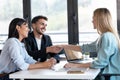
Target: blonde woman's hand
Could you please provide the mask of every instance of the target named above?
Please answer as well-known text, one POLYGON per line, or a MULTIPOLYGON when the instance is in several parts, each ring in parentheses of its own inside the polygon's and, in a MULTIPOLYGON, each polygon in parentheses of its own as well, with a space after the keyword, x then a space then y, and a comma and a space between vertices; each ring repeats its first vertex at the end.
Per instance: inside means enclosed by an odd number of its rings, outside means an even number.
POLYGON ((64 68, 73 68, 77 67, 77 64, 71 63, 66 63, 64 66, 64 68))
POLYGON ((64 68, 80 68, 81 67, 86 68, 90 67, 91 63, 83 63, 85 64, 79 63, 66 63, 64 66, 64 68))

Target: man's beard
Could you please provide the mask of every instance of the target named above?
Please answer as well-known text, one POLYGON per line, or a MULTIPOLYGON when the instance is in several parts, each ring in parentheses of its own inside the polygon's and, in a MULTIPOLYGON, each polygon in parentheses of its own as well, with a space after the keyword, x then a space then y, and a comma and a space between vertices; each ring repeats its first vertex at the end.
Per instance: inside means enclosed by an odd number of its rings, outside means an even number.
POLYGON ((47 30, 43 28, 43 30, 41 27, 41 30, 37 29, 36 30, 37 33, 41 35, 45 33, 44 32, 47 30))
POLYGON ((36 29, 36 32, 41 35, 44 33, 36 29))
POLYGON ((40 32, 37 31, 38 34, 42 35, 44 33, 40 32))

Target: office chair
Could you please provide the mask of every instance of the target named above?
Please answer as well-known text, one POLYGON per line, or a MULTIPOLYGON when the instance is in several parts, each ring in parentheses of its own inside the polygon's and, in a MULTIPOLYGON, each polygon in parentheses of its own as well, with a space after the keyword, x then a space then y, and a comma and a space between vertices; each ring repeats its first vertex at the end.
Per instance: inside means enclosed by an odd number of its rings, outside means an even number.
POLYGON ((0 49, 0 55, 1 53, 2 49, 1 51, 0 49))
POLYGON ((116 74, 113 73, 111 74, 100 74, 101 77, 102 75, 105 79, 106 80, 110 80, 111 76, 120 76, 120 74, 114 73, 116 74))

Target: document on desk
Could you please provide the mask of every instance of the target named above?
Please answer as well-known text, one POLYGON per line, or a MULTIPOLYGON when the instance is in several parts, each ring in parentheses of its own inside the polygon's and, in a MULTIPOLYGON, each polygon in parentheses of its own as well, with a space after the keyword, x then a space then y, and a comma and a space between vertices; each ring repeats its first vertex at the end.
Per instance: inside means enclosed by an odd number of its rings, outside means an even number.
POLYGON ((67 71, 68 74, 82 74, 90 68, 69 68, 67 71))
POLYGON ((51 69, 58 72, 66 71, 68 74, 82 74, 90 68, 66 68, 60 67, 62 68, 55 66, 51 69))

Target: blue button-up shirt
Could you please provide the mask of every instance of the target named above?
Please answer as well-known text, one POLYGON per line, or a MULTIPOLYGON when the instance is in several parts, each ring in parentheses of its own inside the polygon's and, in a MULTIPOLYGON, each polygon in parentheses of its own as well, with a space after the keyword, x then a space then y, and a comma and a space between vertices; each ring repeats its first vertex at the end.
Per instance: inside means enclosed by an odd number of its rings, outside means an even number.
MULTIPOLYGON (((100 68, 100 69, 104 68, 103 74, 104 73, 118 73, 119 75, 120 71, 120 51, 118 46, 118 42, 115 36, 110 32, 105 32, 107 33, 102 34, 100 38, 96 41, 90 44, 86 44, 81 46, 83 52, 96 52, 98 56, 97 57, 98 59, 94 61, 93 62, 91 65, 92 68, 100 68)), ((115 80, 120 80, 120 76, 118 79, 116 78, 115 80)), ((113 78, 111 79, 114 80, 113 78)))
POLYGON ((20 42, 17 38, 11 38, 7 40, 2 50, 0 57, 0 73, 8 73, 13 72, 17 70, 27 70, 29 66, 29 64, 35 64, 36 62, 33 58, 29 56, 25 48, 24 44, 20 42))

